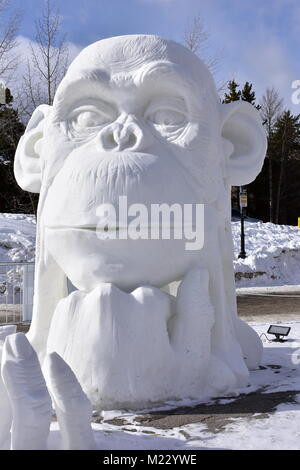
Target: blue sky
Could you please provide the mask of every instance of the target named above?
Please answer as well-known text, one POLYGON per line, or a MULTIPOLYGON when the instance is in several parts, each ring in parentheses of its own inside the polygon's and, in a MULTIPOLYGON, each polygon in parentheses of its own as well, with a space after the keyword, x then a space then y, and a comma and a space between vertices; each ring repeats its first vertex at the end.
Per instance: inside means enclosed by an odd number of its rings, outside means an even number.
MULTIPOLYGON (((210 35, 207 54, 220 56, 216 79, 219 85, 234 77, 240 84, 247 80, 252 82, 259 98, 266 88, 274 85, 284 98, 286 107, 290 107, 294 113, 300 113, 300 106, 293 105, 291 101, 291 82, 300 79, 300 0, 254 0, 247 2, 240 0, 55 0, 61 14, 63 30, 67 33, 68 41, 76 46, 75 51, 101 38, 117 35, 136 33, 152 33, 180 41, 187 22, 196 15, 200 13, 204 24, 210 35)), ((40 13, 45 0, 13 0, 14 5, 23 9, 24 15, 20 35, 34 41, 34 20, 40 13)))

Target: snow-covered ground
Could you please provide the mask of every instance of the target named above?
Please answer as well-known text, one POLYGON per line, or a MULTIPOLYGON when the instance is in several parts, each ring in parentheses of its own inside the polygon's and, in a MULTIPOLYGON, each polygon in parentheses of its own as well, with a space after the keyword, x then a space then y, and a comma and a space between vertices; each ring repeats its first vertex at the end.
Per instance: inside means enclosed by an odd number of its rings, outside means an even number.
POLYGON ((35 216, 31 215, 17 214, 0 214, 0 262, 15 262, 34 261, 35 253, 35 243, 36 225, 35 216))
MULTIPOLYGON (((14 214, 0 214, 0 263, 9 263, 14 262, 18 263, 27 261, 29 262, 34 261, 35 255, 36 221, 34 215, 14 214)), ((19 266, 14 266, 0 265, 0 315, 1 321, 12 321, 16 313, 16 309, 6 306, 12 304, 20 304, 22 296, 20 290, 24 273, 24 269, 19 266), (2 311, 1 306, 6 304, 5 312, 2 311), (13 317, 8 316, 10 312, 13 317)), ((29 272, 31 277, 33 283, 33 272, 29 272)), ((27 276, 27 285, 29 281, 27 276)))
MULTIPOLYGON (((247 259, 238 259, 238 254, 240 250, 240 222, 232 222, 233 239, 235 250, 235 257, 234 262, 237 287, 293 285, 300 284, 300 230, 296 227, 257 222, 245 222, 245 236, 247 259)), ((0 214, 0 262, 13 261, 17 262, 34 260, 35 248, 35 233, 36 225, 34 216, 18 214, 0 214)))
MULTIPOLYGON (((237 417, 227 417, 228 422, 220 432, 212 432, 208 430, 205 424, 189 424, 169 429, 140 425, 137 413, 114 411, 102 412, 103 422, 99 424, 93 424, 94 432, 99 449, 111 450, 115 449, 176 450, 213 449, 281 449, 300 450, 300 322, 284 323, 291 328, 289 339, 286 343, 269 342, 262 336, 265 346, 261 368, 250 373, 250 386, 238 392, 248 394, 257 391, 257 397, 251 409, 246 409, 237 417), (285 399, 272 410, 268 411, 264 409, 264 400, 277 392, 287 392, 294 391, 292 400, 285 399), (112 419, 118 419, 123 421, 122 426, 106 422, 112 419)), ((57 449, 60 445, 60 434, 58 426, 55 421, 52 425, 49 443, 50 449, 57 449)), ((268 324, 251 324, 260 335, 267 332, 268 324)), ((232 403, 240 397, 229 397, 216 401, 221 404, 232 403)), ((187 406, 193 404, 188 402, 177 403, 177 407, 182 405, 187 406)), ((210 413, 209 407, 207 413, 210 413)))

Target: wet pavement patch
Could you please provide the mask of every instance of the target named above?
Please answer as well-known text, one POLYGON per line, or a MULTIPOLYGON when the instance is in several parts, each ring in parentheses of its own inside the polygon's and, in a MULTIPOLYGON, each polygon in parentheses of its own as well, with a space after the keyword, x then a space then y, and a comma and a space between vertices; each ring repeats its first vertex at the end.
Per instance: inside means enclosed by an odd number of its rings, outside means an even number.
MULTIPOLYGON (((148 427, 160 429, 170 429, 191 424, 203 424, 208 432, 217 433, 223 431, 225 427, 235 419, 239 418, 248 419, 259 419, 268 418, 276 409, 280 404, 294 403, 300 406, 295 397, 300 391, 289 391, 269 393, 263 393, 263 389, 256 392, 241 395, 238 397, 224 397, 208 404, 200 404, 193 407, 182 407, 172 410, 156 411, 136 416, 135 423, 148 427), (231 400, 227 403, 219 403, 223 400, 231 400)), ((107 422, 117 425, 122 425, 125 421, 116 419, 107 422)))

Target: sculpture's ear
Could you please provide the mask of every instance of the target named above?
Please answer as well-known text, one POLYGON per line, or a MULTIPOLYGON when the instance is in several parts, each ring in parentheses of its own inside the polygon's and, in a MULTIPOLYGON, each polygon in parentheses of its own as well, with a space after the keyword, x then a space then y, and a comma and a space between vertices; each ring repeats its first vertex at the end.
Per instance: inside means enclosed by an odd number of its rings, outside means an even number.
POLYGON ((37 107, 28 123, 24 134, 20 140, 16 151, 14 165, 14 171, 15 177, 20 187, 24 190, 35 193, 39 193, 41 187, 42 173, 42 169, 40 155, 41 145, 43 136, 45 120, 51 109, 51 107, 47 105, 41 105, 37 107))
POLYGON ((235 186, 246 185, 253 181, 259 173, 262 167, 267 147, 267 140, 265 131, 262 124, 262 121, 258 112, 251 104, 244 101, 237 101, 235 102, 221 105, 222 133, 226 163, 226 177, 229 184, 235 186))

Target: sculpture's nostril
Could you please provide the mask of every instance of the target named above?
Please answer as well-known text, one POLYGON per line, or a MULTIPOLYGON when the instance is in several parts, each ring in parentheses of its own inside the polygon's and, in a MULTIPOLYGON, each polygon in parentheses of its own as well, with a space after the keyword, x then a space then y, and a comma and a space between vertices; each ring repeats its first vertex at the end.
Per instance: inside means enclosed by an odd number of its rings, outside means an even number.
POLYGON ((115 140, 113 133, 109 133, 106 135, 106 139, 107 145, 109 148, 113 148, 117 146, 118 145, 116 141, 115 140))
POLYGON ((118 151, 126 149, 131 149, 136 148, 138 143, 140 140, 140 133, 138 127, 131 124, 127 125, 120 125, 118 122, 114 125, 102 130, 100 133, 100 139, 102 147, 107 150, 113 150, 118 151))
POLYGON ((135 134, 134 133, 130 133, 130 135, 129 135, 126 143, 126 147, 127 147, 131 148, 134 147, 137 141, 137 138, 135 134))
POLYGON ((110 149, 118 149, 118 150, 127 148, 131 148, 135 146, 137 142, 137 137, 132 131, 128 131, 130 132, 127 132, 122 135, 114 133, 109 132, 111 133, 106 134, 106 138, 105 139, 106 143, 106 147, 110 149))

